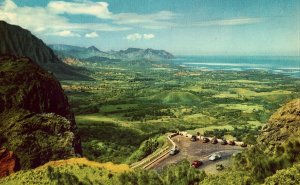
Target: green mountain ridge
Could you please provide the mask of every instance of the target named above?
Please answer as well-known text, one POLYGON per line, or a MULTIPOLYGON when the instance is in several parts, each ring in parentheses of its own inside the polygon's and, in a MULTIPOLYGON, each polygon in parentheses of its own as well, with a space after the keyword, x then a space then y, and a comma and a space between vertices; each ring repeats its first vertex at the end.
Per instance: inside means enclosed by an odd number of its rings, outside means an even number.
POLYGON ((92 79, 80 73, 81 69, 70 66, 62 62, 48 46, 41 40, 35 36, 31 34, 31 32, 18 26, 9 24, 4 21, 0 21, 0 54, 5 54, 25 57, 29 57, 31 59, 39 65, 44 69, 53 72, 55 76, 61 79, 65 79, 72 80, 77 79, 90 80, 92 79))
POLYGON ((53 75, 42 69, 28 58, 9 56, 0 56, 0 131, 1 135, 0 142, 0 148, 4 147, 13 152, 19 160, 20 169, 28 169, 37 167, 51 160, 63 159, 81 154, 81 144, 74 116, 69 105, 68 100, 64 93, 60 84, 53 75))

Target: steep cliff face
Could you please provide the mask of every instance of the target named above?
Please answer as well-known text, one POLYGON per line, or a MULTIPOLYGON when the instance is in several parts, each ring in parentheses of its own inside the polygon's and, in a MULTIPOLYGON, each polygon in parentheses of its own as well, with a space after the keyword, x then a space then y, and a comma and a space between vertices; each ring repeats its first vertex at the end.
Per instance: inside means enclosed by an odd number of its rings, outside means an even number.
POLYGON ((286 141, 294 139, 300 139, 300 99, 295 99, 282 107, 273 114, 263 129, 261 134, 259 138, 258 139, 261 144, 261 145, 268 146, 269 150, 271 150, 276 146, 283 145, 286 141))
POLYGON ((28 31, 18 26, 12 25, 0 20, 0 54, 7 54, 25 57, 29 57, 33 61, 43 68, 52 72, 59 78, 64 79, 79 79, 88 80, 89 78, 77 72, 80 70, 75 68, 66 64, 59 60, 52 50, 41 40, 33 35, 28 31))
POLYGON ((49 63, 60 63, 59 59, 57 57, 52 50, 45 45, 42 40, 39 39, 30 33, 29 31, 17 26, 10 25, 3 21, 0 21, 0 36, 1 40, 0 49, 0 53, 15 54, 13 55, 22 56, 26 56, 30 58, 38 63, 42 65, 49 63))
POLYGON ((1 135, 0 140, 0 146, 4 146, 15 154, 19 160, 21 169, 34 168, 51 160, 62 159, 75 156, 81 153, 81 145, 73 113, 71 112, 67 97, 65 96, 60 84, 53 76, 34 63, 28 58, 19 58, 12 56, 0 56, 0 131, 1 135))

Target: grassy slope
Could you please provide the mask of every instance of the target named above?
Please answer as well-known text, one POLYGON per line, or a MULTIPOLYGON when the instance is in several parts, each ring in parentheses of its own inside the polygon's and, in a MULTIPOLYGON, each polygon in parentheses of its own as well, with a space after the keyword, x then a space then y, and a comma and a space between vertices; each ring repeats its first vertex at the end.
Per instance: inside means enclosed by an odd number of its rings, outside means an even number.
POLYGON ((184 92, 180 91, 178 92, 174 92, 170 91, 172 92, 164 92, 154 95, 153 95, 152 99, 160 101, 163 103, 167 103, 184 104, 194 104, 199 102, 200 101, 199 97, 189 92, 184 92))
POLYGON ((53 161, 46 164, 33 170, 20 171, 10 176, 0 180, 0 184, 12 185, 23 184, 86 184, 90 184, 91 182, 94 184, 114 184, 110 179, 112 174, 116 174, 131 171, 127 165, 117 165, 110 163, 99 163, 88 160, 84 158, 73 158, 67 160, 53 161))
POLYGON ((99 164, 95 165, 85 161, 83 163, 78 161, 82 161, 82 159, 72 159, 73 163, 62 164, 58 165, 48 164, 33 170, 23 171, 18 172, 12 175, 0 180, 0 184, 10 185, 27 184, 35 184, 72 185, 78 184, 85 185, 132 185, 171 185, 178 184, 182 185, 189 184, 196 184, 205 178, 206 174, 202 171, 196 170, 190 166, 189 162, 184 161, 176 165, 173 165, 165 169, 159 174, 154 171, 143 170, 131 171, 126 168, 123 170, 119 170, 119 166, 114 165, 109 168, 105 165, 99 164), (118 169, 118 171, 113 171, 114 169, 118 169))

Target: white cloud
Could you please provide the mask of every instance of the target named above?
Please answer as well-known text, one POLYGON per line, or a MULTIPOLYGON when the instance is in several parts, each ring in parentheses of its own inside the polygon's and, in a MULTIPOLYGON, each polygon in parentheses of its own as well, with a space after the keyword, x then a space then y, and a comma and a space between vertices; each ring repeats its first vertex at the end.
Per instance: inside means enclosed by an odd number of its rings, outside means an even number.
POLYGON ((169 11, 161 11, 156 13, 150 14, 145 14, 127 13, 123 13, 117 14, 113 16, 114 20, 113 22, 116 24, 125 25, 129 25, 133 26, 146 28, 151 29, 161 29, 168 28, 176 26, 176 24, 171 22, 170 21, 174 19, 179 15, 169 11))
POLYGON ((258 23, 263 21, 263 19, 259 18, 235 18, 237 19, 234 19, 220 20, 216 22, 220 25, 225 25, 223 26, 230 25, 236 25, 251 24, 258 23))
POLYGON ((0 19, 8 22, 9 23, 19 25, 39 35, 48 35, 68 30, 74 33, 79 34, 96 31, 120 31, 129 30, 138 27, 153 29, 162 29, 175 26, 175 24, 170 22, 173 19, 178 15, 168 11, 161 11, 156 13, 150 14, 123 13, 115 14, 109 11, 109 4, 105 2, 95 2, 87 0, 71 2, 61 1, 50 1, 46 7, 17 6, 12 0, 5 0, 0 3, 0 19), (105 19, 109 21, 109 23, 73 23, 63 14, 80 15, 88 15, 97 17, 99 19, 105 19))
POLYGON ((168 11, 161 11, 156 13, 150 14, 125 13, 114 14, 109 11, 109 4, 106 2, 94 2, 90 1, 76 2, 52 1, 46 6, 53 12, 59 14, 67 13, 68 14, 78 14, 91 15, 97 17, 101 19, 112 19, 114 24, 123 25, 129 25, 146 28, 153 29, 160 29, 169 27, 175 24, 169 23, 169 21, 173 19, 178 15, 172 12, 168 11))
POLYGON ((143 34, 143 38, 147 40, 152 39, 156 36, 153 34, 143 34))
POLYGON ((46 7, 29 7, 25 6, 23 7, 19 7, 11 0, 4 0, 0 5, 0 20, 3 20, 11 24, 19 25, 37 34, 44 35, 53 35, 55 34, 59 36, 65 36, 66 32, 63 31, 68 30, 74 34, 77 34, 77 36, 81 33, 87 32, 98 31, 119 31, 128 30, 131 28, 127 27, 114 25, 95 23, 72 23, 66 18, 61 15, 56 14, 56 12, 46 7))
POLYGON ((126 39, 132 41, 143 40, 141 39, 147 40, 152 39, 156 36, 153 34, 146 34, 135 33, 127 35, 126 39))
POLYGON ((72 14, 78 14, 91 15, 103 19, 112 19, 114 24, 123 25, 131 25, 145 28, 154 29, 160 29, 169 27, 175 25, 168 22, 173 19, 178 15, 172 12, 168 11, 161 11, 156 13, 150 14, 125 13, 114 14, 109 11, 109 4, 106 2, 93 2, 91 1, 75 2, 53 1, 48 4, 48 8, 52 11, 59 14, 65 13, 72 14))
POLYGON ((85 37, 88 38, 95 38, 99 36, 96 32, 93 32, 85 34, 85 37))
POLYGON ((16 4, 12 1, 5 0, 3 3, 4 9, 5 10, 7 10, 5 11, 11 10, 17 7, 16 4))
POLYGON ((126 37, 126 39, 132 41, 140 40, 144 37, 142 35, 138 33, 133 33, 135 34, 131 34, 126 37))
POLYGON ((71 14, 80 14, 91 15, 99 18, 106 19, 111 19, 112 14, 109 10, 108 8, 109 4, 105 2, 94 2, 90 1, 78 2, 73 2, 57 1, 53 1, 48 4, 47 8, 53 12, 60 14, 66 13, 71 14))
POLYGON ((56 32, 49 35, 54 35, 64 37, 81 37, 81 35, 76 33, 74 33, 68 30, 64 30, 62 31, 56 32))
MULTIPOLYGON (((11 0, 2 0, 0 4, 0 20, 3 20, 9 23, 19 25, 39 35, 53 35, 54 32, 57 36, 74 35, 72 36, 84 35, 86 38, 96 36, 96 34, 90 35, 92 32, 107 31, 122 31, 136 28, 155 29, 163 29, 177 27, 220 26, 229 26, 251 24, 262 22, 264 20, 260 18, 238 18, 219 20, 212 20, 197 22, 192 22, 184 24, 174 23, 174 19, 181 15, 168 11, 162 11, 150 14, 124 13, 113 14, 109 9, 109 4, 105 2, 94 2, 90 0, 78 0, 74 2, 56 1, 50 1, 46 7, 40 7, 18 6, 11 0), (105 19, 107 23, 73 23, 63 14, 80 15, 88 15, 93 16, 99 19, 105 19), (70 30, 69 34, 65 33, 70 30)), ((149 34, 136 34, 125 37, 129 40, 152 39, 156 36, 149 34)))
POLYGON ((194 23, 193 22, 192 26, 230 26, 241 25, 252 24, 259 23, 264 21, 264 19, 260 18, 236 18, 232 19, 227 19, 215 20, 205 21, 194 23))

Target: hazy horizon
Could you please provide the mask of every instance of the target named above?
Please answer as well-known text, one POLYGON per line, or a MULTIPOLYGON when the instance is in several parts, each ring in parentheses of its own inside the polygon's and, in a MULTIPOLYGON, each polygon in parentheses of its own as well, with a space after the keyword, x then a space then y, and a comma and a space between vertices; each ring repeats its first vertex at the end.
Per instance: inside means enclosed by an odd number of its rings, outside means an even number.
POLYGON ((82 45, 76 45, 60 43, 45 43, 48 45, 66 45, 70 46, 81 47, 86 48, 94 46, 95 47, 101 51, 105 52, 116 51, 125 50, 131 48, 145 49, 164 50, 171 53, 172 54, 177 57, 193 57, 206 56, 210 56, 214 57, 214 56, 218 57, 219 56, 238 57, 248 57, 246 56, 253 57, 298 57, 296 58, 300 57, 300 55, 287 55, 273 54, 267 53, 269 54, 263 53, 248 54, 244 53, 207 53, 189 54, 187 53, 183 54, 177 53, 173 53, 166 49, 157 48, 141 47, 128 47, 117 49, 104 50, 94 45, 86 45, 88 46, 82 45))

